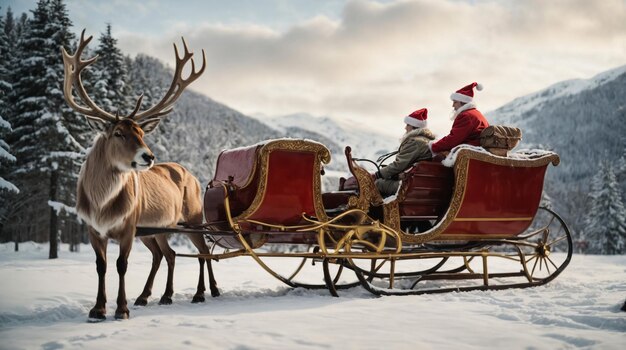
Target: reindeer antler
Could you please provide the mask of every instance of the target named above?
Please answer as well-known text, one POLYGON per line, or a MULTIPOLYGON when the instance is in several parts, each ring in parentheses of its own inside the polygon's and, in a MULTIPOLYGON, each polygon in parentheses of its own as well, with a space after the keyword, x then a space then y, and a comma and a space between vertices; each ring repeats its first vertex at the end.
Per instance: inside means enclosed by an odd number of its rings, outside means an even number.
MULTIPOLYGON (((62 48, 64 62, 65 76, 63 92, 67 103, 76 111, 83 114, 88 118, 96 118, 105 121, 114 122, 119 120, 119 115, 107 112, 98 107, 88 95, 82 83, 81 76, 82 70, 96 61, 98 57, 97 55, 87 60, 81 60, 81 56, 85 48, 93 37, 84 38, 85 30, 82 30, 80 42, 76 51, 73 55, 68 54, 66 50, 62 48), (72 93, 75 88, 78 97, 85 106, 80 105, 76 102, 72 93)), ((198 78, 204 71, 206 67, 206 61, 204 49, 202 52, 202 67, 196 72, 195 61, 194 63, 193 54, 189 50, 183 37, 184 53, 182 57, 179 54, 176 44, 174 44, 174 48, 176 57, 176 65, 173 80, 169 89, 161 101, 149 109, 145 111, 138 113, 143 98, 143 94, 139 96, 134 109, 126 118, 134 119, 136 121, 159 118, 169 113, 173 110, 173 105, 180 96, 185 88, 198 78), (188 61, 191 61, 191 73, 185 80, 182 76, 183 70, 188 61)))
POLYGON ((174 49, 176 57, 176 65, 173 80, 169 89, 161 101, 149 109, 143 112, 137 113, 143 96, 139 97, 134 110, 128 117, 137 121, 159 118, 169 113, 173 110, 173 105, 180 96, 185 88, 202 75, 206 67, 206 61, 204 49, 202 51, 202 65, 199 71, 196 72, 195 63, 193 57, 193 53, 189 52, 184 38, 181 38, 184 46, 184 55, 180 57, 176 44, 174 44, 174 49), (182 76, 183 67, 191 60, 191 74, 184 80, 182 76))
POLYGON ((98 57, 97 55, 87 60, 82 60, 81 57, 83 51, 93 37, 84 38, 85 30, 82 30, 80 42, 74 55, 68 54, 64 47, 62 50, 64 65, 64 84, 63 88, 64 96, 69 106, 79 113, 83 114, 88 118, 96 118, 101 120, 113 122, 120 119, 117 116, 107 112, 98 107, 88 95, 82 83, 81 76, 82 70, 96 61, 98 57), (78 96, 85 106, 77 104, 72 93, 74 87, 78 96))

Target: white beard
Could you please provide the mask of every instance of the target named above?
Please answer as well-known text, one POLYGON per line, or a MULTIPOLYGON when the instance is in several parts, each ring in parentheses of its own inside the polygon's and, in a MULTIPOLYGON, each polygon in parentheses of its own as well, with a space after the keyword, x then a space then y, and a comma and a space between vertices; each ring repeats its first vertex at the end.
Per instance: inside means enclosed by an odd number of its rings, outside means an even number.
POLYGON ((453 120, 461 113, 467 110, 471 109, 476 108, 476 104, 472 102, 471 102, 464 105, 463 105, 456 110, 452 110, 454 111, 451 114, 451 118, 449 119, 453 120))
POLYGON ((457 110, 453 108, 450 112, 449 115, 450 120, 454 120, 455 119, 457 114, 456 112, 457 110))

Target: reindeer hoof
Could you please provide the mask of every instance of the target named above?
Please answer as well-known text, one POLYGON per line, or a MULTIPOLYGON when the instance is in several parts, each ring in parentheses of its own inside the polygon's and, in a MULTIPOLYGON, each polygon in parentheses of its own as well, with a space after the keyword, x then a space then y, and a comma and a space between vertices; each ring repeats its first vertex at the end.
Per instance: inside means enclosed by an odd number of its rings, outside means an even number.
POLYGON ((172 300, 171 297, 165 296, 164 296, 160 299, 159 304, 160 305, 170 305, 172 304, 172 300))
POLYGON ((89 313, 88 319, 87 321, 91 323, 100 322, 101 322, 107 319, 106 318, 105 311, 102 309, 98 309, 92 308, 89 313))
POLYGON ((148 302, 146 298, 138 297, 134 303, 135 306, 146 306, 148 302))
POLYGON ((213 290, 212 288, 211 293, 212 297, 216 297, 220 296, 220 293, 218 289, 217 288, 213 290))
POLYGON ((115 319, 120 320, 124 320, 129 319, 129 311, 127 310, 125 311, 116 311, 115 315, 115 319))
POLYGON ((199 295, 194 295, 194 296, 191 302, 194 303, 200 303, 205 302, 205 298, 204 294, 197 294, 199 295))

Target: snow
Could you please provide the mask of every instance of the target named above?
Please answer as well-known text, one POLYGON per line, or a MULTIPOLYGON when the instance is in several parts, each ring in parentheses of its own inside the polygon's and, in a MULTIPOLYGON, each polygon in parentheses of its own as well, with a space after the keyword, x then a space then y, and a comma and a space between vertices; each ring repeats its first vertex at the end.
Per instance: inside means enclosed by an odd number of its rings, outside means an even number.
POLYGON ((60 202, 48 200, 48 204, 56 213, 58 215, 62 214, 64 212, 66 213, 75 215, 79 222, 81 222, 81 221, 80 217, 79 217, 75 207, 72 207, 60 202))
POLYGON ((7 121, 1 116, 0 117, 0 129, 6 129, 6 131, 10 132, 12 131, 11 124, 7 121))
POLYGON ((2 141, 0 139, 0 160, 6 160, 12 162, 16 161, 16 158, 1 146, 7 145, 2 141))
MULTIPOLYGON (((570 348, 621 349, 626 342, 626 313, 619 311, 626 295, 625 269, 626 256, 574 256, 570 265, 557 279, 542 287, 497 291, 454 293, 418 296, 374 297, 360 288, 340 291, 340 298, 333 298, 325 291, 290 289, 274 279, 246 256, 214 263, 214 268, 222 295, 200 304, 190 304, 196 285, 198 262, 194 259, 178 257, 176 264, 175 291, 172 306, 158 306, 158 299, 164 287, 165 265, 158 273, 150 303, 145 307, 131 307, 131 319, 124 321, 113 321, 117 284, 115 266, 118 250, 114 244, 109 244, 107 284, 107 321, 95 324, 86 323, 87 315, 95 300, 97 282, 93 252, 89 246, 81 245, 79 253, 70 253, 67 245, 61 245, 58 259, 48 261, 48 245, 22 243, 19 252, 14 252, 12 243, 0 244, 0 336, 2 349, 110 349, 119 348, 142 349, 506 349, 565 349, 570 348)), ((126 281, 130 306, 141 291, 150 267, 150 254, 142 244, 136 242, 131 253, 126 281)), ((321 280, 321 264, 306 267, 310 277, 321 280)), ((282 265, 290 264, 283 259, 277 262, 282 265)), ((173 247, 181 253, 185 248, 173 247)))
POLYGON ((517 151, 511 152, 505 157, 496 155, 488 151, 484 148, 479 146, 475 146, 467 144, 462 144, 453 148, 446 157, 446 158, 442 160, 442 164, 447 167, 453 167, 456 161, 458 155, 460 151, 464 149, 471 150, 475 152, 486 154, 492 157, 506 159, 527 160, 550 155, 555 154, 554 152, 537 149, 521 149, 517 151))
POLYGON ((5 190, 11 192, 18 193, 20 192, 18 188, 15 185, 1 177, 0 178, 0 190, 5 190))

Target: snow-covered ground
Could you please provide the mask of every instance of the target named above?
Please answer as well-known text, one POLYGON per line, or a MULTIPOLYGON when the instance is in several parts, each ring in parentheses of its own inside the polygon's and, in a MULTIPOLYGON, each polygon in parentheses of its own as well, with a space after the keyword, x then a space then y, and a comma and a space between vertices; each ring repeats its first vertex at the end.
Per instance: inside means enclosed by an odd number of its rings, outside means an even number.
MULTIPOLYGON (((158 306, 158 299, 164 287, 165 263, 157 277, 153 295, 147 307, 132 307, 130 320, 113 322, 117 285, 117 274, 114 268, 118 250, 114 244, 109 245, 107 284, 107 321, 93 324, 86 322, 88 312, 95 300, 97 283, 93 252, 89 246, 80 246, 80 253, 70 253, 63 244, 57 260, 47 260, 47 245, 25 243, 16 254, 11 243, 0 246, 0 349, 296 349, 567 349, 578 348, 601 349, 623 349, 626 344, 626 312, 618 311, 626 298, 626 256, 574 256, 568 268, 554 281, 545 286, 527 289, 417 296, 374 297, 360 288, 340 292, 341 297, 334 298, 324 291, 289 289, 270 276, 249 258, 243 257, 217 262, 214 266, 222 296, 208 299, 204 304, 190 304, 197 278, 197 260, 186 258, 177 258, 174 303, 168 306, 158 306)), ((127 281, 127 291, 130 306, 141 291, 150 266, 150 253, 138 242, 131 253, 127 281)), ((308 271, 311 278, 321 280, 321 264, 308 271)))

